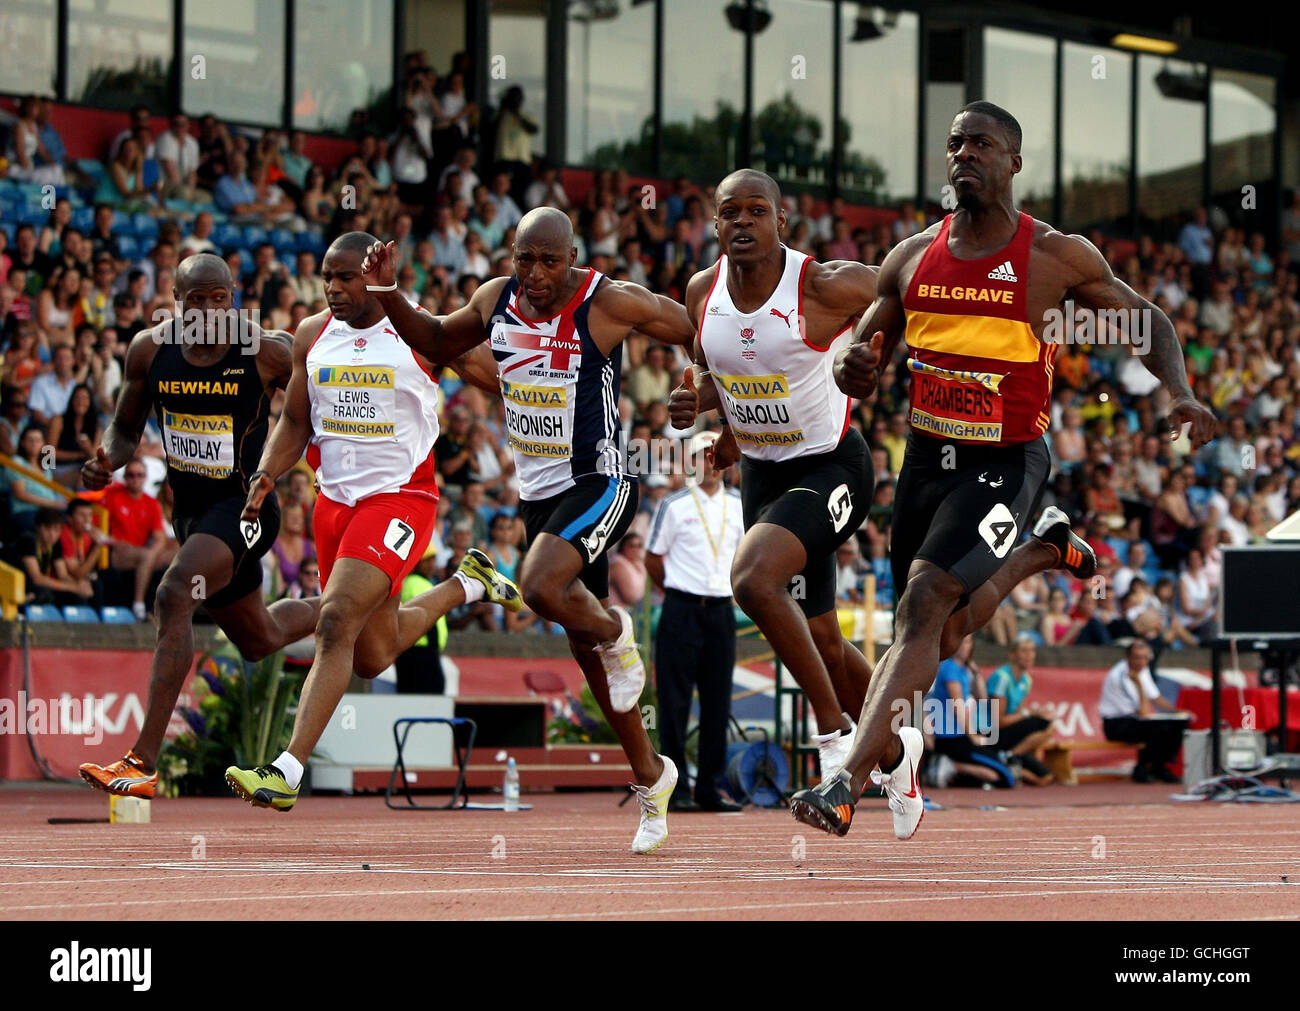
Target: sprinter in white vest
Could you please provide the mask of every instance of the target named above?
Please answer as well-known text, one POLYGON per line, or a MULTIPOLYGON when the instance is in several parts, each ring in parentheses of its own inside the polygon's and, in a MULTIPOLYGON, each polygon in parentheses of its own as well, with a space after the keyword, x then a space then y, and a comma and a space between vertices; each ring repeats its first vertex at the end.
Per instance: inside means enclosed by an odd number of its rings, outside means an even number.
POLYGON ((374 678, 434 626, 439 618, 461 604, 486 599, 517 611, 523 606, 517 587, 493 568, 487 555, 472 549, 453 577, 402 605, 399 598, 402 581, 420 561, 435 527, 438 498, 433 447, 438 435, 436 372, 448 359, 417 356, 401 338, 363 276, 362 260, 376 238, 364 232, 349 232, 334 240, 321 264, 328 310, 303 319, 293 339, 293 370, 280 419, 251 478, 243 519, 252 524, 279 476, 299 461, 305 449, 321 490, 312 515, 323 589, 316 633, 316 656, 303 688, 288 749, 266 767, 227 769, 227 782, 236 793, 256 806, 290 810, 296 800, 304 767, 354 673, 374 678))
POLYGON ((721 407, 727 427, 713 450, 714 466, 722 469, 741 458, 745 533, 730 571, 736 603, 753 619, 804 692, 816 717, 822 780, 836 776, 851 749, 853 722, 847 714, 861 710, 871 669, 863 655, 842 637, 836 611, 836 548, 857 532, 870 507, 874 477, 864 438, 849 423, 850 402, 833 381, 831 346, 875 299, 875 267, 847 261, 819 262, 780 243, 785 217, 777 184, 762 172, 744 168, 725 177, 716 190, 715 226, 723 254, 715 265, 693 276, 687 288, 687 310, 700 331, 694 355, 699 367, 671 397, 671 418, 677 428, 690 426, 699 411, 721 407))

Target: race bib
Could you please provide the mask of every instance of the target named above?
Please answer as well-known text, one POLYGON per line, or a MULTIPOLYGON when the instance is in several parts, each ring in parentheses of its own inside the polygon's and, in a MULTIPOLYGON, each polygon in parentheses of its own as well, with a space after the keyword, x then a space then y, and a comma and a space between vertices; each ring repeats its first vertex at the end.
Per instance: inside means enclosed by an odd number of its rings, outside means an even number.
POLYGON ((910 423, 915 428, 943 438, 984 442, 1000 442, 1003 434, 1003 399, 997 387, 1003 377, 987 373, 959 372, 930 367, 913 360, 908 363, 914 375, 910 397, 910 423))
POLYGON ((388 366, 327 366, 317 366, 313 378, 316 387, 322 434, 357 439, 395 439, 395 368, 388 366))
POLYGON ((232 474, 234 462, 233 418, 229 415, 191 415, 162 410, 164 447, 170 467, 178 471, 213 478, 225 478, 232 474))
POLYGON ((414 532, 413 528, 401 520, 394 518, 390 522, 384 536, 383 544, 404 561, 408 558, 414 541, 414 532))

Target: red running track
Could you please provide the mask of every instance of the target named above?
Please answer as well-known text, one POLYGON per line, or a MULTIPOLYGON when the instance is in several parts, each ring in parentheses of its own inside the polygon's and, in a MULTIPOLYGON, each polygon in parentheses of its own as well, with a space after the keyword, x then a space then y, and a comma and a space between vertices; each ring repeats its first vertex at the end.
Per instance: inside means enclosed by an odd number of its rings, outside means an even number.
POLYGON ((106 817, 107 797, 83 787, 5 788, 0 796, 0 919, 98 920, 459 919, 1199 919, 1300 918, 1300 808, 1288 805, 1173 804, 1167 787, 1100 783, 1009 792, 935 791, 947 810, 928 812, 915 839, 895 841, 883 800, 864 800, 849 836, 834 839, 792 821, 787 811, 749 809, 739 815, 673 814, 669 841, 656 853, 639 858, 628 850, 638 817, 633 803, 619 809, 615 793, 525 795, 533 811, 395 812, 376 797, 306 797, 288 814, 251 808, 235 799, 155 800, 150 825, 47 824, 47 817, 106 817))

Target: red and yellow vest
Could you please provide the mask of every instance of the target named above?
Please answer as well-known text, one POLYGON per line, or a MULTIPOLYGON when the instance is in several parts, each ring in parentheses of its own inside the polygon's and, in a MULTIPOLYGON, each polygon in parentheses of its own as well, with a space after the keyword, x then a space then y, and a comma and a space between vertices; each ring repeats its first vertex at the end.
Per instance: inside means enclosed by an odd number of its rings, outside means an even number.
POLYGON ((925 252, 903 299, 911 388, 909 420, 914 430, 931 436, 958 441, 1010 445, 1041 438, 1050 426, 1049 402, 1057 344, 1040 342, 1027 316, 1028 273, 1034 218, 1021 212, 1017 231, 1010 244, 999 252, 971 261, 952 256, 947 245, 952 215, 945 217, 938 235, 925 252))

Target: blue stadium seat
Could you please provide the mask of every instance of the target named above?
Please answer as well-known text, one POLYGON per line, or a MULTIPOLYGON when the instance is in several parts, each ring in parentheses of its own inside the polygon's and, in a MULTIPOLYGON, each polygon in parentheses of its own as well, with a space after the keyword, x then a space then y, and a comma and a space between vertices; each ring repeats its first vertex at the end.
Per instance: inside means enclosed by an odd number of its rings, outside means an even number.
POLYGON ((100 612, 101 619, 104 623, 127 624, 135 624, 136 620, 131 610, 126 608, 113 606, 103 606, 100 612))
POLYGON ((58 608, 53 605, 29 604, 26 608, 26 617, 31 622, 62 622, 63 618, 58 608))
POLYGON ((238 247, 242 239, 242 232, 237 226, 225 223, 214 227, 212 234, 212 241, 218 246, 224 249, 238 247))
POLYGON ((254 225, 243 226, 242 234, 243 238, 242 246, 252 248, 268 239, 267 229, 254 225))
POLYGON ((290 274, 296 273, 296 252, 288 252, 281 252, 278 256, 279 261, 283 264, 290 274))
POLYGON ((114 209, 112 220, 110 226, 110 232, 115 235, 119 231, 129 228, 131 224, 131 218, 129 214, 119 209, 114 209))
POLYGON ((93 607, 81 605, 65 605, 62 610, 65 622, 72 623, 99 623, 100 619, 98 614, 93 607))
POLYGON ((128 260, 137 259, 140 255, 140 248, 139 244, 133 235, 123 233, 119 234, 115 234, 119 250, 123 258, 128 260))
POLYGON ((94 223, 94 208, 91 206, 82 206, 74 209, 71 222, 76 228, 84 232, 89 232, 94 223))
POLYGON ((42 225, 48 220, 50 212, 42 207, 39 203, 25 203, 19 210, 16 217, 21 224, 31 224, 38 227, 42 225))
POLYGON ((1161 571, 1152 566, 1148 566, 1140 571, 1140 575, 1147 583, 1150 588, 1154 588, 1161 575, 1161 571))
POLYGON ((1123 538, 1117 537, 1106 538, 1106 543, 1115 553, 1121 565, 1126 564, 1128 559, 1130 545, 1128 541, 1123 538))
POLYGON ((136 235, 141 238, 158 236, 159 228, 158 220, 148 213, 140 212, 135 214, 132 221, 136 235))
POLYGON ((295 233, 287 229, 277 228, 270 231, 270 240, 273 244, 278 255, 287 252, 292 252, 296 250, 296 238, 295 233))
POLYGON ((7 237, 9 246, 12 247, 14 243, 17 226, 16 222, 5 220, 7 221, 0 221, 0 230, 4 231, 7 237))
POLYGON ((106 167, 103 163, 96 159, 88 158, 81 158, 76 161, 76 168, 94 180, 97 184, 106 174, 106 167))
POLYGON ((1035 629, 1020 631, 1017 637, 1024 638, 1029 638, 1037 647, 1043 647, 1046 645, 1040 632, 1035 629))

